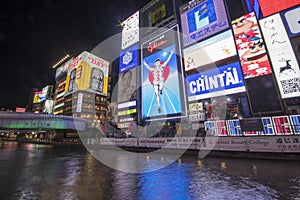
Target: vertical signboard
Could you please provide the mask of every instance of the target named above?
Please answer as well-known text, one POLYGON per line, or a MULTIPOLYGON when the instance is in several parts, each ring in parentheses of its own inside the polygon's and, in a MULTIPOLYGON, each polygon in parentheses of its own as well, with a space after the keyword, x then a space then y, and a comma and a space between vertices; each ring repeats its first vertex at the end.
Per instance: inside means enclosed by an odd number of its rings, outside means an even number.
POLYGON ((139 41, 139 11, 138 11, 132 15, 120 24, 123 26, 122 29, 122 36, 121 45, 121 49, 125 49, 130 46, 139 41))
POLYGON ((186 108, 185 93, 183 85, 183 79, 181 59, 178 59, 177 55, 180 56, 180 52, 178 31, 178 27, 177 25, 172 28, 141 44, 142 51, 141 64, 142 62, 141 73, 141 83, 142 87, 141 102, 142 106, 141 108, 143 117, 154 119, 156 118, 165 119, 168 115, 168 119, 181 117, 186 115, 186 108))
POLYGON ((299 85, 300 81, 300 71, 299 66, 292 47, 289 39, 280 16, 280 14, 276 14, 269 17, 260 20, 260 25, 262 29, 268 49, 274 72, 277 82, 281 96, 284 100, 286 98, 299 97, 300 95, 300 89, 299 85))
POLYGON ((229 27, 229 26, 223 0, 205 0, 201 1, 199 0, 191 1, 181 7, 180 6, 181 20, 181 24, 183 36, 183 46, 187 46, 208 37, 221 31, 229 27))
POLYGON ((135 69, 138 65, 138 47, 139 46, 135 45, 125 51, 121 52, 121 53, 119 61, 119 72, 118 91, 118 102, 126 102, 137 99, 136 98, 136 69, 135 69))
POLYGON ((271 68, 265 47, 264 41, 261 35, 260 29, 259 29, 257 20, 254 11, 250 13, 232 21, 232 26, 235 38, 237 48, 242 67, 243 74, 245 79, 265 75, 272 73, 271 68))

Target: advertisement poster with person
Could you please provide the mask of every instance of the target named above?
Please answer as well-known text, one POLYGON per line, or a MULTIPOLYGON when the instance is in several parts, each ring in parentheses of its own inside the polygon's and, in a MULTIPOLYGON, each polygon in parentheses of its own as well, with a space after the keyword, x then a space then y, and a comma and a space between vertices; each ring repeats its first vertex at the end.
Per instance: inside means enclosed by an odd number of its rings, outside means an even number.
POLYGON ((177 42, 174 37, 176 32, 170 30, 143 44, 142 45, 143 52, 142 59, 141 77, 142 85, 142 116, 147 118, 158 117, 162 118, 162 116, 179 115, 186 112, 183 106, 184 101, 182 97, 184 96, 182 84, 182 79, 180 79, 182 68, 182 64, 178 66, 179 60, 177 59, 176 46, 177 42))
POLYGON ((74 59, 72 64, 70 64, 67 75, 66 81, 65 96, 73 93, 77 91, 86 91, 107 96, 108 90, 108 80, 109 62, 90 53, 84 51, 74 59))
POLYGON ((232 21, 232 26, 239 55, 242 66, 243 75, 245 79, 265 75, 273 73, 272 72, 270 64, 265 47, 265 44, 258 26, 257 20, 254 11, 250 13, 232 21))

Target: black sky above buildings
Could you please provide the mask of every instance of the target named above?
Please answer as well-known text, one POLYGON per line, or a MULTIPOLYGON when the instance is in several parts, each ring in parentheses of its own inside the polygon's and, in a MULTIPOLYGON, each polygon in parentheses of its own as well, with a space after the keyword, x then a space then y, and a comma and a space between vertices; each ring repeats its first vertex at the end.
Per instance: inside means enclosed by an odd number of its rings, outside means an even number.
MULTIPOLYGON (((54 76, 55 72, 51 67, 60 59, 67 54, 75 56, 84 51, 91 51, 100 43, 112 36, 121 32, 121 28, 118 25, 118 21, 123 21, 151 1, 149 0, 11 0, 9 1, 1 1, 0 6, 0 75, 0 108, 5 108, 14 109, 17 107, 25 107, 29 102, 30 92, 32 88, 37 88, 41 89, 49 84, 54 84, 54 76)), ((231 11, 241 11, 240 6, 236 6, 241 0, 226 0, 230 5, 231 11)), ((189 0, 175 0, 184 3, 189 0)), ((238 12, 237 16, 243 15, 238 12)))
POLYGON ((90 51, 101 42, 111 36, 120 33, 121 29, 118 25, 118 20, 123 21, 149 2, 149 0, 62 0, 12 0, 0 2, 0 52, 1 73, 0 80, 0 108, 4 108, 15 109, 15 107, 25 107, 29 101, 29 95, 32 88, 38 88, 42 89, 46 85, 54 83, 54 70, 50 67, 66 54, 76 55, 85 50, 90 51))

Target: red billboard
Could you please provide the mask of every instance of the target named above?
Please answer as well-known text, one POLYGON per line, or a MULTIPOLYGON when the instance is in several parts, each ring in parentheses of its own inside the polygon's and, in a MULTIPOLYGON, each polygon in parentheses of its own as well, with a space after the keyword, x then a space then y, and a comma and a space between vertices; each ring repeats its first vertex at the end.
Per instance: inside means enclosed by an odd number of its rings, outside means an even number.
POLYGON ((261 35, 261 32, 258 26, 258 23, 254 12, 252 12, 236 19, 231 22, 239 55, 242 67, 243 74, 245 79, 265 75, 272 73, 270 64, 265 47, 264 41, 261 35))
POLYGON ((275 13, 279 12, 286 9, 290 8, 299 4, 299 0, 275 0, 277 1, 271 0, 258 0, 260 4, 261 9, 264 17, 268 16, 275 13))

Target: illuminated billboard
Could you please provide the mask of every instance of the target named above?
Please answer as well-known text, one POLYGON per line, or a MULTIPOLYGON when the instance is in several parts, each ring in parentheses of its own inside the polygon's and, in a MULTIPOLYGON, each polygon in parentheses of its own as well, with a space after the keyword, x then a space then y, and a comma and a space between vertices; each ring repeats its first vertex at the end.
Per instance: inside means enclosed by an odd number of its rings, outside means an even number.
POLYGON ((183 36, 183 45, 186 46, 208 37, 221 31, 229 27, 226 12, 224 5, 223 0, 208 0, 200 1, 202 0, 198 0, 190 2, 186 4, 180 8, 181 18, 181 24, 183 36))
POLYGON ((65 75, 68 71, 69 66, 72 62, 73 64, 73 58, 71 58, 62 65, 56 69, 55 78, 55 80, 59 79, 61 76, 65 75))
POLYGON ((205 112, 203 108, 203 103, 201 102, 197 102, 195 103, 191 103, 188 105, 189 111, 189 121, 195 121, 199 122, 200 121, 204 121, 205 119, 205 112))
POLYGON ((294 6, 299 5, 299 0, 275 0, 277 1, 271 0, 258 0, 264 17, 268 16, 286 9, 290 8, 294 6))
POLYGON ((85 51, 77 56, 69 66, 67 77, 66 79, 65 96, 78 91, 85 91, 103 95, 106 96, 108 92, 108 80, 109 62, 102 59, 90 53, 85 51))
POLYGON ((48 98, 45 102, 43 110, 43 113, 50 114, 54 113, 53 112, 53 110, 54 100, 48 100, 48 98))
POLYGON ((186 81, 188 97, 189 101, 199 100, 209 98, 236 93, 245 92, 245 87, 240 66, 239 61, 234 63, 230 64, 206 71, 200 72, 196 74, 186 77, 186 81))
POLYGON ((120 53, 119 64, 119 73, 122 73, 127 71, 138 66, 138 47, 139 46, 135 45, 120 53))
POLYGON ((119 103, 123 102, 127 102, 132 101, 136 99, 136 68, 129 70, 119 74, 118 89, 118 99, 117 99, 119 103))
POLYGON ((40 96, 42 93, 42 91, 36 91, 34 94, 33 101, 34 105, 36 103, 40 103, 41 101, 40 100, 40 96))
POLYGON ((125 49, 130 46, 139 41, 139 11, 138 11, 132 15, 124 21, 122 23, 122 34, 121 49, 125 49))
POLYGON ((275 116, 277 117, 272 117, 275 130, 276 135, 288 135, 292 134, 292 129, 289 118, 288 116, 275 116))
POLYGON ((299 82, 300 84, 300 71, 299 66, 289 39, 280 16, 280 14, 276 14, 269 17, 263 19, 259 21, 266 43, 277 82, 282 99, 286 98, 299 97, 300 95, 299 82))
POLYGON ((237 19, 232 21, 232 26, 239 55, 242 67, 243 74, 245 79, 256 77, 264 75, 271 74, 272 72, 270 64, 265 47, 264 41, 261 35, 260 29, 259 29, 257 20, 254 11, 237 19))
POLYGON ((300 25, 299 23, 300 19, 300 14, 299 16, 300 10, 300 6, 297 7, 283 12, 282 11, 282 15, 284 20, 287 25, 287 30, 289 34, 289 36, 296 36, 300 34, 300 25))
POLYGON ((292 115, 291 114, 290 119, 292 126, 294 134, 300 134, 300 115, 292 115))
POLYGON ((140 25, 143 31, 144 32, 140 34, 146 35, 153 31, 154 30, 150 28, 153 27, 162 27, 175 20, 175 12, 174 7, 175 9, 174 1, 172 0, 152 0, 146 5, 142 8, 140 10, 140 25))
POLYGON ((40 95, 40 102, 42 102, 46 100, 48 92, 49 87, 47 86, 42 89, 42 93, 40 95))
POLYGON ((233 37, 231 30, 228 30, 209 39, 203 41, 192 46, 188 47, 183 50, 184 61, 185 71, 186 71, 211 63, 234 56, 237 54, 233 37))
POLYGON ((141 104, 142 116, 148 118, 153 119, 177 118, 186 115, 186 108, 185 93, 183 85, 183 79, 181 59, 178 59, 177 55, 180 55, 180 49, 178 43, 179 38, 178 33, 178 26, 174 26, 174 27, 164 32, 141 44, 142 50, 142 54, 141 61, 142 65, 141 70, 141 84, 142 88, 141 99, 141 104))

